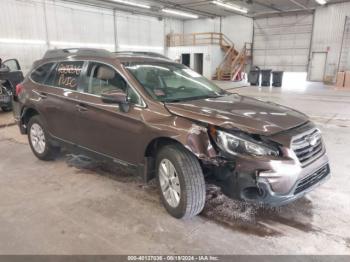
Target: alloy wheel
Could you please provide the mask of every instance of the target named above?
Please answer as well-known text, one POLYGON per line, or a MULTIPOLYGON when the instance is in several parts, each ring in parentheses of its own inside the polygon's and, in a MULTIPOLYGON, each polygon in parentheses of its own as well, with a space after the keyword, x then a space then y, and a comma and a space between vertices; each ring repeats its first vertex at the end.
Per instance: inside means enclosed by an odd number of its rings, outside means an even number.
POLYGON ((34 123, 31 127, 30 131, 30 135, 31 143, 35 151, 39 154, 43 154, 45 150, 46 145, 46 141, 44 132, 41 126, 36 123, 34 123))
POLYGON ((181 193, 180 182, 179 177, 175 168, 171 161, 167 159, 163 159, 160 163, 158 172, 159 176, 159 180, 162 193, 164 197, 167 202, 171 207, 175 208, 179 205, 181 197, 181 193))

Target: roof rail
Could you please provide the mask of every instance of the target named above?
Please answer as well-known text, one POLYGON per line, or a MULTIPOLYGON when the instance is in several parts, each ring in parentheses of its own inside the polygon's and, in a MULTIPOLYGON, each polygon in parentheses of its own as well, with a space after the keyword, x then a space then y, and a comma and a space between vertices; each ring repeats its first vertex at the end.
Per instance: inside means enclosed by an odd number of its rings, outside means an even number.
POLYGON ((71 56, 97 56, 102 57, 100 56, 107 57, 114 57, 113 53, 103 49, 83 48, 68 48, 66 49, 54 49, 48 50, 45 54, 43 58, 45 59, 58 58, 65 58, 71 56))
POLYGON ((160 58, 170 60, 169 58, 159 53, 153 52, 149 52, 131 51, 118 51, 113 53, 117 55, 118 56, 122 56, 126 55, 131 56, 144 56, 156 58, 160 58))

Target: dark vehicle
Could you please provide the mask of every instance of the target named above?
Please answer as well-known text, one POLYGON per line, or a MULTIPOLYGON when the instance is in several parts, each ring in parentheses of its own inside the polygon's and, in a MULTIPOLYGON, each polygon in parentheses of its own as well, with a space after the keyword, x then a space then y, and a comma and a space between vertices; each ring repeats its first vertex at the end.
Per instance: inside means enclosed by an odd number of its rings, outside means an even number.
POLYGON ((146 182, 156 177, 161 193, 161 197, 167 211, 176 218, 191 217, 201 212, 205 203, 205 179, 218 184, 227 196, 253 202, 282 205, 301 197, 331 176, 324 144, 320 132, 306 115, 283 106, 227 92, 185 66, 151 54, 116 54, 101 50, 77 49, 48 51, 42 60, 37 61, 23 83, 18 84, 15 97, 16 116, 21 132, 28 135, 30 145, 34 154, 41 160, 52 160, 62 147, 116 163, 143 176, 146 182))
POLYGON ((22 81, 23 81, 23 75, 21 71, 20 65, 16 59, 10 59, 8 60, 7 60, 2 63, 0 61, 0 107, 2 111, 7 112, 12 110, 12 95, 14 94, 16 85, 22 81))

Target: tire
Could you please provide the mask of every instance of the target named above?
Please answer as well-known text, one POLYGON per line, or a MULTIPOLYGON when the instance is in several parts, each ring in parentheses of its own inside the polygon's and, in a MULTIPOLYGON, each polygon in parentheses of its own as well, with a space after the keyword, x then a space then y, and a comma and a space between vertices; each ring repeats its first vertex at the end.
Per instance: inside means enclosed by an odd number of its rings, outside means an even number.
POLYGON ((42 121, 38 115, 34 115, 29 121, 28 126, 28 138, 30 146, 34 154, 37 158, 41 160, 46 161, 54 160, 59 153, 60 152, 60 148, 51 145, 48 138, 49 138, 48 134, 43 125, 42 121), (42 143, 35 143, 35 141, 39 141, 37 137, 39 137, 44 140, 44 144, 42 143), (35 132, 37 132, 36 136, 35 132))
POLYGON ((12 111, 12 108, 10 107, 1 107, 2 111, 4 112, 8 112, 12 111))
POLYGON ((163 204, 169 214, 178 219, 185 218, 190 218, 196 216, 203 210, 205 202, 205 194, 206 194, 204 177, 202 169, 198 160, 194 155, 180 145, 169 145, 169 146, 162 147, 157 156, 156 165, 158 186, 163 204), (172 168, 168 166, 169 162, 172 164, 175 171, 172 182, 165 183, 164 181, 171 176, 164 176, 167 170, 172 170, 172 168), (171 194, 173 198, 169 197, 171 194), (169 193, 171 190, 173 193, 169 193))

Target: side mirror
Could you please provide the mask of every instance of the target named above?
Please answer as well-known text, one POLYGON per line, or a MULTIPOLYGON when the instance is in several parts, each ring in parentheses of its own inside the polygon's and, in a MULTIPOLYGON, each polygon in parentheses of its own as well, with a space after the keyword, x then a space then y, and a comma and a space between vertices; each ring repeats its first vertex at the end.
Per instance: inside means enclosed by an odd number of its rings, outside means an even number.
POLYGON ((114 92, 102 94, 101 97, 103 103, 110 104, 119 104, 120 108, 120 110, 124 112, 128 112, 130 108, 127 94, 121 91, 112 91, 114 92))
POLYGON ((102 101, 107 104, 126 104, 128 103, 127 98, 127 94, 121 91, 113 91, 115 92, 106 93, 102 94, 101 97, 102 101))

